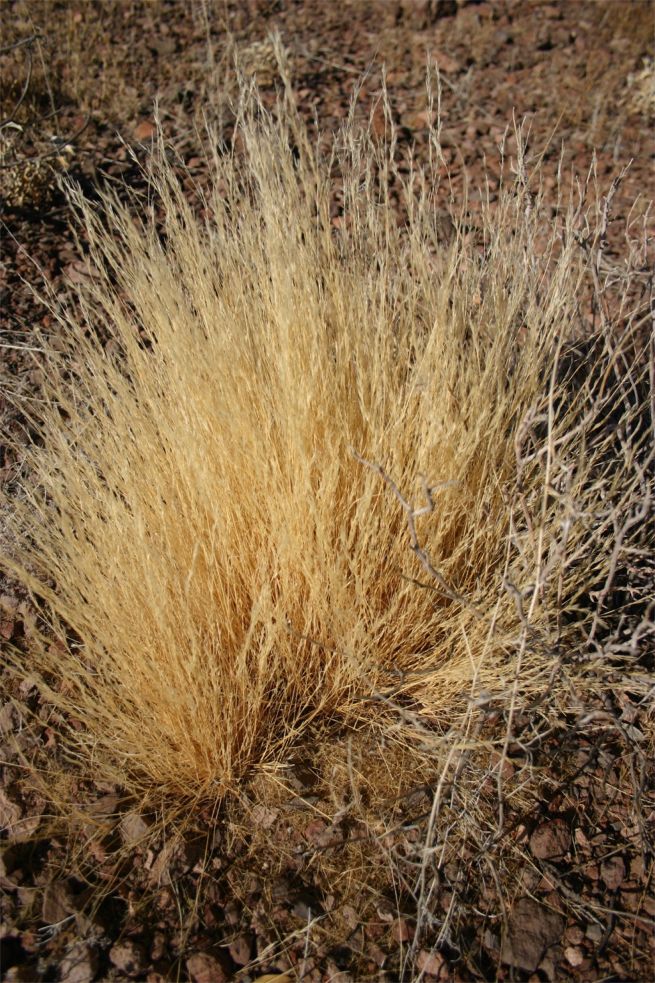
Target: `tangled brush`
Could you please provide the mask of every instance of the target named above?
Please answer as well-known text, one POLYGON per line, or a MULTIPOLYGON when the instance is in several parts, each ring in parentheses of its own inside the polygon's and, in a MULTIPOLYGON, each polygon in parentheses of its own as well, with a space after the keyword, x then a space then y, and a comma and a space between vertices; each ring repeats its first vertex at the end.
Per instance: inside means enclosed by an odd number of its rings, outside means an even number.
POLYGON ((529 190, 521 147, 514 182, 482 207, 477 233, 457 221, 454 241, 444 243, 436 201, 440 161, 438 131, 433 132, 433 170, 399 166, 393 151, 350 122, 322 152, 287 105, 270 115, 251 99, 243 106, 232 148, 211 143, 214 188, 194 211, 180 186, 162 138, 152 166, 152 196, 159 209, 135 221, 129 207, 107 192, 99 211, 73 192, 88 234, 92 275, 68 311, 57 311, 57 349, 46 342, 44 391, 23 407, 34 434, 10 501, 8 571, 31 591, 42 615, 42 636, 29 654, 15 654, 15 671, 38 676, 45 698, 59 714, 65 754, 78 768, 134 793, 215 799, 231 792, 252 768, 280 759, 322 720, 346 727, 385 713, 385 699, 411 706, 431 724, 485 693, 542 688, 562 651, 610 631, 589 592, 602 591, 618 561, 610 531, 649 477, 642 400, 632 400, 623 418, 623 451, 591 407, 622 404, 615 359, 638 363, 633 336, 608 355, 605 347, 574 387, 561 355, 576 340, 586 263, 573 206, 550 219, 529 190), (343 210, 337 229, 331 218, 332 173, 337 165, 343 181, 343 210), (405 220, 399 223, 390 188, 400 193, 405 220))

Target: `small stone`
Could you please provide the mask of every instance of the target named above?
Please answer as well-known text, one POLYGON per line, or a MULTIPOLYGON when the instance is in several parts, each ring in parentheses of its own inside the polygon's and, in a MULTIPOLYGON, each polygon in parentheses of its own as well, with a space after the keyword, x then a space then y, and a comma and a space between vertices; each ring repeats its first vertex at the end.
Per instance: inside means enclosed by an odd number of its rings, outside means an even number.
POLYGON ((141 142, 148 141, 154 136, 156 129, 152 121, 148 120, 143 120, 134 128, 134 136, 136 140, 141 142))
POLYGON ((56 925, 63 921, 73 910, 71 892, 67 883, 61 880, 56 880, 47 885, 44 891, 42 906, 42 920, 49 925, 56 925))
POLYGON ((233 961, 240 966, 244 966, 250 961, 251 957, 253 941, 251 935, 241 934, 229 945, 228 950, 233 961))
POLYGON ((270 829, 278 818, 279 813, 279 809, 270 809, 258 803, 253 809, 251 816, 253 825, 265 830, 270 829))
POLYGON ((64 270, 67 280, 74 284, 80 284, 87 283, 93 276, 93 272, 91 266, 81 260, 74 260, 66 266, 64 270))
POLYGON ((560 946, 554 946, 548 949, 541 961, 539 966, 540 974, 545 975, 549 983, 557 983, 561 978, 559 967, 563 960, 564 954, 560 946))
POLYGON ((396 918, 392 925, 391 932, 392 936, 396 942, 402 943, 410 941, 415 934, 413 926, 405 919, 401 918, 396 918))
MULTIPOLYGON (((354 983, 353 977, 346 971, 340 970, 337 964, 332 959, 328 959, 326 965, 326 977, 329 981, 329 983, 354 983)), ((254 982, 257 983, 261 983, 261 977, 254 982)))
POLYGON ((431 54, 433 63, 437 66, 439 72, 454 73, 460 69, 460 63, 445 51, 441 50, 442 51, 432 51, 431 54))
POLYGON ((530 839, 530 848, 534 857, 538 859, 552 859, 564 856, 570 848, 570 829, 563 820, 554 820, 540 825, 533 833, 530 839))
POLYGON ((341 909, 341 914, 348 927, 353 931, 359 927, 360 923, 360 918, 355 908, 349 905, 344 905, 341 909))
POLYGON ((378 968, 382 969, 387 959, 387 954, 375 943, 370 942, 367 947, 367 954, 373 961, 378 968))
POLYGON ((111 963, 122 972, 129 977, 133 977, 142 974, 147 965, 147 961, 145 952, 142 946, 138 943, 131 939, 127 939, 117 943, 110 949, 109 956, 111 963))
POLYGON ((639 913, 641 902, 641 892, 629 891, 622 889, 620 894, 621 904, 624 910, 635 914, 639 913))
POLYGON ((502 961, 531 973, 537 969, 547 948, 561 940, 565 927, 565 921, 561 916, 528 897, 523 897, 517 901, 510 915, 507 934, 503 941, 501 956, 502 961))
POLYGON ((174 857, 176 845, 174 840, 170 840, 165 845, 151 864, 149 878, 151 882, 163 886, 169 886, 171 883, 171 876, 170 867, 174 857))
POLYGON ((600 870, 600 874, 601 878, 609 890, 617 890, 625 879, 626 871, 624 860, 619 856, 615 856, 607 859, 601 863, 600 870))
POLYGON ((18 713, 13 703, 10 701, 0 706, 0 735, 5 735, 13 732, 17 726, 18 720, 18 713))
POLYGON ((572 967, 577 967, 581 965, 584 960, 584 954, 582 949, 576 946, 569 946, 564 949, 564 954, 567 961, 572 967))
POLYGON ((308 923, 310 922, 315 912, 312 911, 311 903, 305 898, 299 898, 292 907, 292 912, 295 917, 303 922, 308 923))
POLYGON ((117 793, 107 793, 97 799, 88 806, 88 813, 95 818, 110 818, 116 815, 120 806, 121 798, 117 793))
POLYGON ((320 846, 324 838, 327 827, 327 823, 321 819, 312 819, 305 828, 304 835, 310 844, 320 846))
POLYGON ((18 804, 10 799, 4 790, 0 787, 0 827, 11 836, 12 832, 19 822, 22 816, 22 809, 18 804))
POLYGON ((186 968, 192 983, 228 983, 232 975, 226 968, 223 962, 217 957, 208 953, 204 953, 198 952, 189 957, 186 962, 186 968))
POLYGON ((153 962, 157 962, 162 959, 166 952, 167 946, 167 942, 166 935, 160 931, 154 932, 151 949, 151 959, 153 962))
POLYGON ((581 928, 577 925, 573 925, 568 928, 565 934, 566 941, 575 947, 583 943, 584 938, 584 934, 581 928))
POLYGON ((76 942, 64 957, 60 966, 60 976, 63 983, 90 983, 94 978, 98 968, 98 954, 96 950, 84 942, 76 942))
POLYGON ((134 846, 144 839, 149 829, 148 825, 142 817, 137 813, 131 812, 123 816, 120 825, 120 831, 122 840, 125 846, 134 846))
POLYGON ((434 976, 439 976, 442 968, 445 964, 445 958, 437 951, 422 950, 418 953, 416 965, 419 972, 434 976))
POLYGON ((239 909, 233 900, 228 900, 223 909, 226 922, 231 926, 238 926, 241 917, 239 909))
POLYGON ((642 903, 643 911, 651 918, 655 918, 655 899, 647 896, 642 899, 642 903))
POLYGON ((106 847, 102 840, 96 839, 91 839, 87 841, 86 848, 90 857, 97 863, 101 865, 105 863, 108 856, 108 852, 106 847))
MULTIPOLYGON (((516 769, 506 756, 497 751, 492 752, 491 760, 493 765, 494 771, 500 770, 501 778, 507 782, 514 776, 516 769)), ((450 221, 451 225, 451 230, 449 240, 450 241, 454 238, 456 230, 451 217, 450 221)), ((516 833, 519 834, 519 828, 517 828, 516 833)), ((524 829, 522 823, 520 828, 524 829)), ((517 834, 517 839, 520 837, 517 834)))

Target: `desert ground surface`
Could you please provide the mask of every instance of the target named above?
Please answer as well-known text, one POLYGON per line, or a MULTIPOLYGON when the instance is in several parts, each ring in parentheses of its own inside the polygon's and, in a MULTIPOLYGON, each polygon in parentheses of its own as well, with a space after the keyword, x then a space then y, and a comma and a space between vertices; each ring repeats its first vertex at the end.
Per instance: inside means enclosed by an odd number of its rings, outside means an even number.
MULTIPOLYGON (((400 796, 378 794, 373 774, 384 756, 373 735, 318 730, 313 747, 299 748, 275 783, 246 783, 236 803, 207 805, 165 823, 114 785, 85 781, 72 791, 77 808, 57 811, 50 798, 60 748, 47 702, 28 676, 19 680, 3 666, 0 687, 0 861, 2 978, 8 981, 187 980, 203 983, 304 980, 312 983, 411 980, 647 981, 655 974, 655 773, 652 760, 654 639, 650 632, 628 681, 619 665, 608 668, 606 689, 513 709, 508 741, 508 708, 489 704, 475 733, 488 776, 463 762, 453 781, 467 791, 460 796, 421 769, 400 796), (339 766, 332 790, 325 777, 336 760, 339 766), (431 843, 428 880, 424 844, 431 843)), ((531 148, 543 151, 543 192, 555 210, 558 167, 568 187, 593 172, 601 202, 618 176, 604 244, 603 270, 619 280, 625 267, 626 222, 641 220, 653 259, 653 73, 655 9, 650 2, 530 2, 526 0, 199 0, 88 2, 69 0, 8 0, 1 5, 0 177, 2 248, 0 332, 0 477, 6 514, 30 429, 19 399, 37 392, 44 370, 34 333, 37 328, 57 346, 57 322, 40 297, 44 283, 54 299, 93 275, 61 179, 74 179, 92 201, 107 187, 137 206, 149 193, 143 168, 153 150, 157 115, 190 201, 211 177, 200 134, 205 119, 233 132, 237 60, 246 79, 255 79, 265 105, 274 106, 279 80, 272 35, 279 34, 298 111, 329 134, 345 119, 358 86, 355 114, 383 138, 386 124, 379 93, 385 81, 399 145, 421 163, 430 152, 429 127, 437 113, 426 97, 426 64, 439 66, 441 143, 450 179, 443 185, 443 220, 460 211, 467 187, 467 233, 474 235, 485 194, 492 203, 517 143, 516 125, 528 121, 531 148)), ((29 654, 39 615, 27 593, 6 573, 0 581, 0 641, 5 652, 29 654)), ((652 268, 644 261, 633 302, 642 310, 653 304, 652 268)), ((344 214, 336 192, 331 217, 336 230, 344 214)), ((0 516, 0 551, 11 551, 0 516)))

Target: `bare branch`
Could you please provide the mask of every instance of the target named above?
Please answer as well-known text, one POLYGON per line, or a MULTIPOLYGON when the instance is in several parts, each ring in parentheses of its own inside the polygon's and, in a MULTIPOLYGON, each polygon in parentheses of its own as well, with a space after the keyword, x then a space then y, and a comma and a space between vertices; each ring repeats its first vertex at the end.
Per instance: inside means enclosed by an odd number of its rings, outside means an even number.
POLYGON ((9 116, 0 121, 0 129, 10 123, 14 122, 16 113, 18 112, 27 95, 31 81, 33 64, 31 52, 28 48, 27 55, 27 72, 25 81, 20 95, 18 100, 9 116))
POLYGON ((36 33, 26 38, 18 40, 0 48, 0 55, 6 54, 18 49, 18 48, 31 45, 36 41, 44 39, 42 35, 36 33))
POLYGON ((397 485, 381 466, 364 458, 352 449, 354 458, 377 473, 391 490, 399 502, 406 514, 411 548, 427 572, 437 583, 442 593, 451 600, 461 604, 471 610, 475 617, 479 619, 483 618, 482 613, 472 605, 470 601, 451 587, 440 572, 435 568, 430 559, 428 552, 420 545, 416 530, 415 519, 420 516, 432 513, 434 509, 434 503, 432 495, 434 489, 428 486, 425 478, 422 482, 424 494, 427 500, 427 505, 417 510, 404 498, 397 485))

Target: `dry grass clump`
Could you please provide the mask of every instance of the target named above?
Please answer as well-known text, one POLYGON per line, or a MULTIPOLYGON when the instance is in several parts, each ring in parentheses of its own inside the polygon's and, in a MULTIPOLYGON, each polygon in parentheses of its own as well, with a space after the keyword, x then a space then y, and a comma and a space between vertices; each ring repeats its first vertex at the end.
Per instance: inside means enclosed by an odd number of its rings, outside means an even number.
MULTIPOLYGON (((441 242, 435 198, 440 163, 438 133, 433 134, 433 170, 400 173, 392 153, 350 124, 334 138, 331 160, 321 157, 288 105, 273 118, 251 99, 241 111, 236 151, 213 150, 214 188, 199 219, 184 197, 163 144, 153 165, 152 202, 138 223, 116 198, 104 196, 102 214, 76 197, 90 237, 93 277, 79 291, 77 313, 58 311, 57 348, 48 347, 42 398, 23 407, 36 433, 11 508, 12 555, 4 564, 38 599, 49 630, 29 656, 16 656, 19 673, 39 675, 44 694, 60 714, 67 755, 88 774, 133 792, 211 798, 230 792, 251 768, 283 757, 320 720, 362 721, 391 699, 429 721, 454 715, 474 696, 542 686, 557 653, 580 638, 587 590, 610 583, 617 562, 609 500, 628 501, 645 472, 634 464, 649 434, 630 438, 631 452, 614 464, 587 405, 588 387, 569 385, 558 370, 559 352, 580 322, 577 310, 586 260, 575 233, 581 216, 572 209, 549 222, 528 189, 524 158, 517 161, 517 182, 484 211, 480 239, 460 231, 450 247, 441 242), (331 220, 331 167, 343 174, 344 210, 337 230, 331 220), (399 226, 388 189, 402 186, 407 223, 399 226)), ((617 388, 610 371, 592 383, 611 395, 617 388)))

